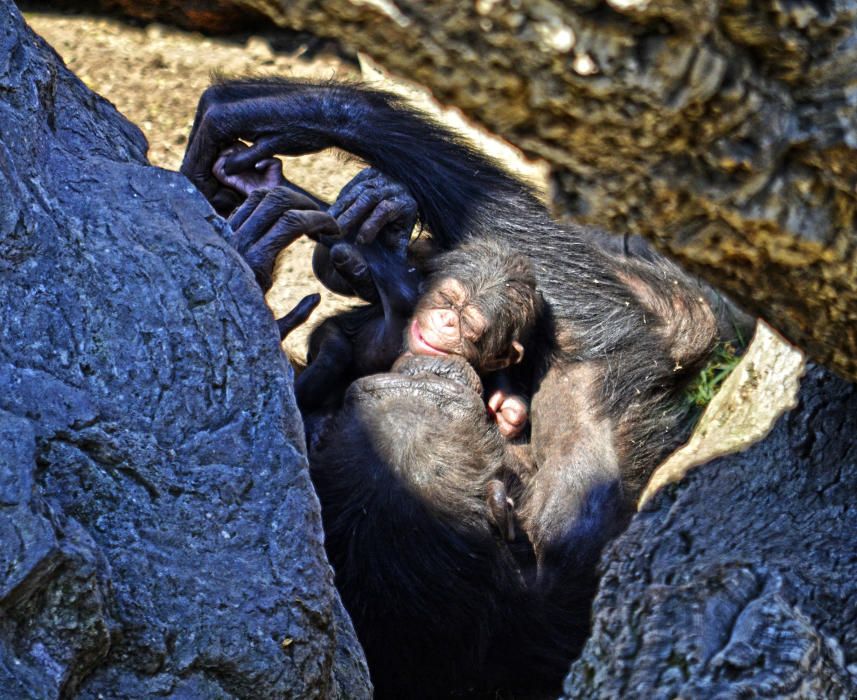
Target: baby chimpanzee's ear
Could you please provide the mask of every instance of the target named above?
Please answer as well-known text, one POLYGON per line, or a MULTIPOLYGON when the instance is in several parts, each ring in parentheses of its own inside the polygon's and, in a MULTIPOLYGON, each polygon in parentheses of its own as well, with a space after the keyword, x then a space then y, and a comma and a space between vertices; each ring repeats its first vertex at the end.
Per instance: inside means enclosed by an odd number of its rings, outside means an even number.
POLYGON ((508 359, 509 359, 508 365, 512 365, 520 363, 524 357, 524 347, 518 340, 513 340, 511 346, 508 359))
POLYGON ((482 363, 482 371, 498 371, 519 363, 521 362, 524 356, 524 347, 519 341, 515 340, 511 343, 509 351, 505 356, 494 358, 489 358, 482 363))

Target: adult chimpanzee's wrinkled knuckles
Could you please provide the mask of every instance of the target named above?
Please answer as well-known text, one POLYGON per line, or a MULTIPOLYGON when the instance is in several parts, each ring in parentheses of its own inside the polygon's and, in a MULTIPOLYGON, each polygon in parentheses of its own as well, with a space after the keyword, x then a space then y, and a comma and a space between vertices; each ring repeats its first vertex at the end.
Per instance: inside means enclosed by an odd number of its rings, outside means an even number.
POLYGON ((345 231, 349 233, 373 210, 378 201, 374 194, 362 190, 348 208, 337 217, 337 221, 340 227, 345 231))
POLYGON ((309 224, 304 211, 291 209, 284 212, 278 220, 277 225, 285 230, 294 231, 308 232, 309 224))
POLYGON ((372 375, 358 379, 350 385, 345 395, 345 403, 349 405, 383 404, 395 398, 406 398, 413 408, 425 406, 426 410, 441 411, 449 418, 468 418, 472 416, 483 417, 484 411, 481 396, 469 387, 454 380, 428 373, 412 376, 395 373, 385 373, 372 375))
POLYGON ((268 192, 264 189, 257 189, 250 194, 239 207, 230 214, 227 220, 234 231, 237 231, 247 220, 257 208, 268 192))
POLYGON ((401 218, 400 208, 395 201, 387 199, 381 199, 359 227, 356 237, 357 242, 361 244, 369 244, 374 241, 380 231, 387 225, 401 218))
POLYGON ((199 163, 200 167, 204 166, 210 171, 220 151, 236 139, 230 137, 229 125, 231 121, 228 117, 228 108, 220 103, 212 103, 205 111, 200 120, 198 128, 194 135, 194 144, 197 148, 196 155, 200 159, 199 163))
POLYGON ((454 355, 439 356, 404 354, 397 359, 392 368, 392 372, 414 377, 431 375, 460 384, 477 395, 482 396, 483 386, 481 380, 471 364, 462 357, 454 355))
POLYGON ((267 196, 273 204, 279 207, 284 211, 289 209, 308 210, 318 211, 319 207, 315 202, 305 195, 285 185, 281 185, 267 190, 267 196))
MULTIPOLYGON (((232 211, 227 218, 227 222, 236 235, 241 227, 255 211, 264 196, 263 190, 256 190, 249 195, 237 208, 232 211)), ((238 238, 234 234, 232 238, 238 238)))
POLYGON ((300 209, 288 211, 281 219, 287 227, 296 232, 304 234, 328 247, 334 246, 344 236, 335 220, 326 211, 300 209))

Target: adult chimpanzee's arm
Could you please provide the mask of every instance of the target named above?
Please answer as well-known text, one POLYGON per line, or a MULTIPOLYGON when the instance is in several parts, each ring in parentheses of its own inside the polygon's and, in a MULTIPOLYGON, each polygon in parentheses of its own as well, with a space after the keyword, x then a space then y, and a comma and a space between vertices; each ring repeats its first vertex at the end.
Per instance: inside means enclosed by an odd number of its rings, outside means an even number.
POLYGON ((393 95, 350 85, 316 84, 268 78, 226 82, 210 87, 202 96, 181 169, 208 198, 220 185, 212 174, 212 166, 222 150, 240 139, 253 143, 248 149, 233 154, 225 165, 226 172, 237 172, 273 154, 294 155, 309 153, 335 146, 359 157, 384 174, 403 184, 417 200, 421 219, 441 244, 446 246, 482 229, 489 232, 498 218, 511 221, 520 218, 522 209, 542 208, 525 186, 459 139, 451 131, 412 110, 393 95))

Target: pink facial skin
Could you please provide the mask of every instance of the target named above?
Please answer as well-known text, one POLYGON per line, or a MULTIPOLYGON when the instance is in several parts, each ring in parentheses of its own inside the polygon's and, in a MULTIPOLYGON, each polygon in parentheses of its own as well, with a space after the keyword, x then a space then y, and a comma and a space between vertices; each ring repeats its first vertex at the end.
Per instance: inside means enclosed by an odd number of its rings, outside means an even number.
POLYGON ((410 326, 407 338, 408 349, 414 354, 423 355, 446 355, 454 352, 455 347, 459 344, 458 317, 455 312, 444 309, 432 309, 426 313, 414 319, 410 326), (424 325, 420 323, 421 318, 425 321, 424 325))

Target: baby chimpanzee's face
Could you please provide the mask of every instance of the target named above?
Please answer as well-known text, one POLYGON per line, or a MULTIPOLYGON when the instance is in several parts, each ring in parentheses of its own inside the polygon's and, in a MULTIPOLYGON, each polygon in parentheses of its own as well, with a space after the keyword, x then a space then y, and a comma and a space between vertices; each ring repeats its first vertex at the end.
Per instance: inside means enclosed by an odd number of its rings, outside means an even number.
POLYGON ((477 345, 488 328, 488 321, 478 307, 472 303, 464 286, 460 281, 450 278, 444 278, 434 283, 421 299, 406 332, 405 344, 408 351, 417 355, 459 355, 471 362, 477 361, 479 355, 477 345))

